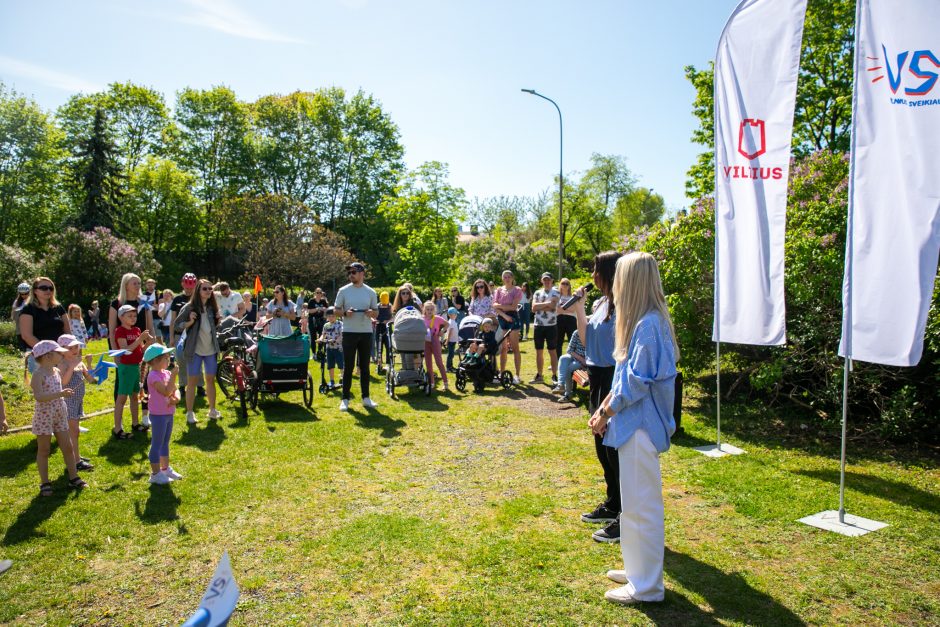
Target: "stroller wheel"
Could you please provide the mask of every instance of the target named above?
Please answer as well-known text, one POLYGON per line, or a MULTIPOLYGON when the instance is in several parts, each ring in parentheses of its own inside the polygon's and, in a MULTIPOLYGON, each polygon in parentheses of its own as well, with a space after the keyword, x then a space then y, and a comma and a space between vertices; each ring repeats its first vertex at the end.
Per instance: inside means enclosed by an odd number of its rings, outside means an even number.
POLYGON ((507 370, 502 372, 500 376, 500 383, 504 389, 511 389, 514 385, 513 380, 513 376, 511 372, 507 370))
POLYGON ((465 373, 459 369, 455 378, 455 387, 458 391, 462 392, 466 391, 467 378, 465 373))
POLYGON ((303 398, 304 404, 308 409, 312 406, 314 395, 314 381, 311 375, 308 375, 303 388, 303 398))

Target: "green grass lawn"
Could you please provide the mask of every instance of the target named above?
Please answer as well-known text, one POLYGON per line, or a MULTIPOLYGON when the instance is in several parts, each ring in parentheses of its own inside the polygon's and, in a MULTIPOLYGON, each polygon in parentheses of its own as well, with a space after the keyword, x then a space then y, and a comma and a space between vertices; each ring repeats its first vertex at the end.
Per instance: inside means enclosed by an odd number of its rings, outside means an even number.
MULTIPOLYGON (((91 418, 83 449, 97 467, 85 475, 92 487, 79 494, 66 491, 61 456, 56 449, 50 465, 57 495, 39 498, 34 439, 28 432, 0 438, 0 558, 14 559, 14 568, 0 577, 0 623, 118 625, 179 624, 195 608, 222 552, 228 549, 242 593, 233 624, 766 624, 936 624, 940 615, 940 478, 935 457, 889 452, 852 442, 846 499, 850 512, 889 523, 890 527, 854 540, 805 526, 796 519, 838 505, 838 443, 829 439, 791 438, 779 430, 779 411, 724 406, 722 419, 731 441, 748 451, 743 457, 711 460, 690 449, 714 438, 713 413, 698 386, 690 385, 684 423, 687 432, 662 459, 666 513, 666 602, 625 609, 603 601, 606 569, 619 567, 619 547, 594 543, 578 515, 597 504, 603 485, 583 410, 559 406, 544 386, 473 394, 404 392, 392 402, 374 377, 372 395, 381 407, 367 413, 355 399, 350 414, 338 412, 338 395, 317 396, 312 412, 303 408, 299 392, 266 403, 247 421, 236 420, 234 406, 223 404, 224 420, 202 423, 188 429, 178 413, 171 451, 173 465, 187 477, 169 487, 148 486, 145 438, 120 443, 109 438, 110 416, 91 418)), ((29 402, 20 398, 11 404, 14 425, 28 422, 29 402)), ((110 387, 90 395, 87 410, 109 406, 110 387)), ((525 374, 534 370, 530 343, 525 345, 525 374)), ((5 378, 12 376, 10 358, 0 362, 5 378)))

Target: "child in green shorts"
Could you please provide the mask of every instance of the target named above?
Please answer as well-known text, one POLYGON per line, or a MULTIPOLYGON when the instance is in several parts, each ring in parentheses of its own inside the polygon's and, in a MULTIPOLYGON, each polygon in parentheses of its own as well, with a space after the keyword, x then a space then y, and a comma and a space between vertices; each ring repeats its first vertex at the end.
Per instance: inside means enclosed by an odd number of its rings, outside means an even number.
POLYGON ((131 438, 132 434, 124 432, 122 422, 124 406, 129 397, 133 431, 146 431, 146 427, 138 423, 138 398, 140 390, 140 367, 145 347, 153 341, 153 336, 146 330, 142 331, 134 325, 137 318, 137 308, 131 305, 122 305, 118 311, 120 326, 115 330, 114 337, 118 348, 126 350, 130 352, 117 358, 117 370, 118 382, 117 395, 115 400, 113 437, 120 440, 131 438))

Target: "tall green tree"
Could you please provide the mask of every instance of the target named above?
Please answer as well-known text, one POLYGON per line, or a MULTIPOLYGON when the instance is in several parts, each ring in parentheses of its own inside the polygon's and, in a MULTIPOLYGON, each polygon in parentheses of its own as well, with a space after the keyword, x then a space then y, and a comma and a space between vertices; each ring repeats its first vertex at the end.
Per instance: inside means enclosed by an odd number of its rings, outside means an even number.
MULTIPOLYGON (((809 0, 804 27, 792 146, 795 155, 804 155, 823 149, 844 152, 849 149, 850 138, 854 37, 855 0, 809 0)), ((713 63, 707 70, 696 70, 692 65, 685 68, 686 77, 694 87, 696 95, 693 105, 693 114, 699 121, 699 125, 693 132, 692 141, 708 148, 698 158, 687 174, 686 195, 694 199, 714 193, 714 134, 713 63)))
POLYGON ((234 92, 226 87, 218 86, 207 90, 183 89, 178 95, 174 118, 178 126, 178 139, 174 156, 179 165, 196 175, 195 193, 202 203, 206 218, 203 236, 203 245, 207 251, 216 249, 220 244, 224 226, 213 217, 223 199, 232 198, 252 189, 254 180, 250 117, 248 106, 238 100, 234 92))
POLYGON ((116 153, 127 176, 150 155, 164 155, 173 136, 171 119, 163 95, 154 89, 129 82, 123 83, 116 82, 109 85, 107 90, 93 94, 77 94, 57 110, 57 117, 66 135, 68 145, 74 149, 92 134, 95 110, 101 109, 106 112, 116 147, 116 153))
POLYGON ((21 246, 34 251, 39 250, 48 234, 54 231, 64 220, 67 206, 62 194, 62 163, 66 155, 62 141, 62 134, 47 114, 42 111, 36 102, 8 90, 0 82, 0 242, 21 246))
POLYGON ((653 189, 643 188, 638 188, 623 196, 619 199, 613 213, 613 232, 620 235, 630 234, 638 228, 652 225, 661 220, 665 212, 665 205, 663 197, 653 193, 653 189))
POLYGON ((394 195, 387 198, 380 207, 379 212, 388 219, 394 238, 394 249, 397 254, 397 280, 414 282, 423 285, 439 285, 450 278, 457 241, 458 224, 465 214, 466 202, 464 191, 449 184, 447 164, 432 161, 426 163, 404 176, 394 195))
POLYGON ((150 244, 157 258, 168 256, 175 251, 187 251, 198 250, 203 226, 198 200, 192 193, 195 183, 195 176, 179 168, 173 161, 149 155, 132 173, 125 205, 125 222, 131 235, 150 244))
POLYGON ((79 213, 75 221, 77 226, 83 231, 89 231, 97 227, 104 227, 114 231, 116 225, 121 223, 124 192, 125 175, 117 157, 117 150, 109 130, 105 112, 100 108, 95 111, 93 125, 90 135, 79 143, 74 169, 74 177, 80 188, 81 202, 79 213))

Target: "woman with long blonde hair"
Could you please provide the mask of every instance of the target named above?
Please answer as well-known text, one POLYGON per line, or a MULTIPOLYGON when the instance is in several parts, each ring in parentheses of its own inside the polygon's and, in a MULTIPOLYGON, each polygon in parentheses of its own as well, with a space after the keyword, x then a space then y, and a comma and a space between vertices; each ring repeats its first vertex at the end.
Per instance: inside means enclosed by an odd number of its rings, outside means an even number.
POLYGON ((615 603, 657 602, 663 600, 664 512, 659 454, 668 450, 675 427, 673 412, 676 368, 679 352, 655 257, 643 252, 634 252, 620 258, 617 262, 612 293, 617 312, 614 353, 616 364, 612 388, 588 423, 594 433, 603 436, 604 445, 617 449, 620 469, 619 479, 622 510, 620 518, 623 570, 609 570, 607 577, 622 585, 605 593, 605 598, 615 603))

